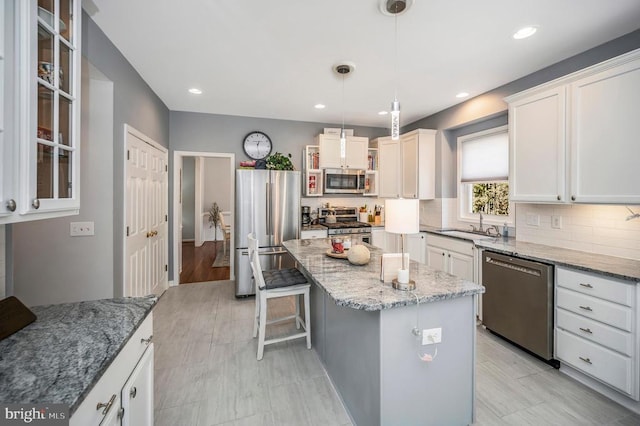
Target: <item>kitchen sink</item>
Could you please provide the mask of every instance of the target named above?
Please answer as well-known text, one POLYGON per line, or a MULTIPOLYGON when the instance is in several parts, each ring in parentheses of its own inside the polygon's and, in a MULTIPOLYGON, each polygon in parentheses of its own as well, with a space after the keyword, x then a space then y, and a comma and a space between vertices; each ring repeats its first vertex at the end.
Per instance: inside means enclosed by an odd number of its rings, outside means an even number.
POLYGON ((490 236, 485 233, 465 231, 461 230, 453 229, 442 229, 438 231, 444 235, 461 238, 473 240, 486 239, 492 239, 496 238, 495 234, 490 236))

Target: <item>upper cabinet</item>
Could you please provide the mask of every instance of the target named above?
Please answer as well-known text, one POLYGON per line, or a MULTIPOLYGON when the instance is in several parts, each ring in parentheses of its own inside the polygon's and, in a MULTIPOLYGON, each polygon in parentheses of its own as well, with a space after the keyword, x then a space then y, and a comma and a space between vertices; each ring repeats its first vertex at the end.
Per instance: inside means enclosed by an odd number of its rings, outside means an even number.
POLYGON ((397 197, 422 199, 426 200, 435 198, 435 130, 418 129, 401 136, 400 140, 394 141, 389 137, 378 138, 379 164, 379 197, 386 198, 397 198, 397 197))
POLYGON ((347 136, 346 143, 341 143, 339 135, 329 134, 321 134, 317 137, 320 153, 320 168, 348 169, 367 170, 368 142, 368 138, 364 137, 347 136))
POLYGON ((640 144, 635 143, 637 136, 637 112, 640 108, 640 99, 637 95, 640 85, 640 51, 634 51, 560 79, 515 95, 505 99, 509 104, 510 146, 510 197, 511 201, 532 202, 622 203, 640 203, 640 175, 636 172, 637 160, 640 156, 640 144))
POLYGON ((81 2, 77 0, 31 0, 14 3, 15 10, 7 6, 6 11, 16 18, 11 21, 16 25, 11 35, 15 49, 5 62, 5 69, 11 67, 10 73, 5 73, 4 87, 11 90, 10 95, 16 102, 5 102, 5 108, 9 105, 11 119, 4 132, 4 144, 10 139, 12 146, 8 155, 2 157, 3 177, 1 184, 0 223, 9 223, 75 214, 79 211, 80 83, 80 34, 81 2))

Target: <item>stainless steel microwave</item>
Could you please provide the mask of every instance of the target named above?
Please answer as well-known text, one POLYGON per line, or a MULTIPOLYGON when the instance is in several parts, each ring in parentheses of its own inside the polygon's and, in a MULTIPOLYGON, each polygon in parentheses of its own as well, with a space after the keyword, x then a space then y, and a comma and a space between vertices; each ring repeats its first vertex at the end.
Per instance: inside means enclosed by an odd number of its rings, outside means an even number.
POLYGON ((324 193, 333 194, 364 194, 365 174, 363 170, 324 169, 324 193))

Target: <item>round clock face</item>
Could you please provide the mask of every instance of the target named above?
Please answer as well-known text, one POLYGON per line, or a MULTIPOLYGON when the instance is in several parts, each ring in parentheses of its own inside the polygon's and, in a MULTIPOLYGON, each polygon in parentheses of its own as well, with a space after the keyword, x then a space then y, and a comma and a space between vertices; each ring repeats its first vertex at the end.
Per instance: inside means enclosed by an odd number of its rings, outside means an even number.
POLYGON ((271 152, 272 148, 272 143, 269 137, 265 133, 258 131, 254 131, 245 136, 243 144, 243 148, 245 152, 250 158, 258 160, 266 158, 271 152))

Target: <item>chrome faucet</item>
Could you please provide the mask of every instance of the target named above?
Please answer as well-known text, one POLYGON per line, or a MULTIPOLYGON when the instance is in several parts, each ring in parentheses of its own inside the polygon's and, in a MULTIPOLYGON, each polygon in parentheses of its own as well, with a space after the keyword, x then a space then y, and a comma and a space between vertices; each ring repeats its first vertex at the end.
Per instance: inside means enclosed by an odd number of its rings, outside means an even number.
POLYGON ((479 213, 480 220, 479 221, 479 228, 477 228, 473 225, 470 225, 471 229, 472 227, 472 232, 476 232, 483 233, 486 231, 483 228, 483 218, 481 210, 479 213))
POLYGON ((496 237, 500 237, 502 236, 500 232, 499 227, 496 225, 491 225, 488 229, 487 227, 486 233, 488 236, 495 235, 496 237), (491 231, 494 231, 495 233, 494 235, 491 231))

